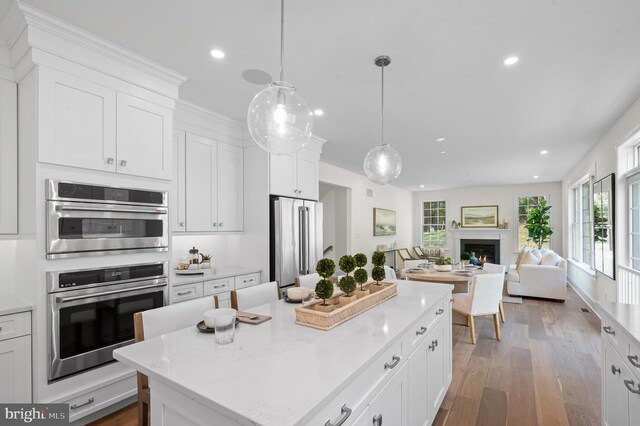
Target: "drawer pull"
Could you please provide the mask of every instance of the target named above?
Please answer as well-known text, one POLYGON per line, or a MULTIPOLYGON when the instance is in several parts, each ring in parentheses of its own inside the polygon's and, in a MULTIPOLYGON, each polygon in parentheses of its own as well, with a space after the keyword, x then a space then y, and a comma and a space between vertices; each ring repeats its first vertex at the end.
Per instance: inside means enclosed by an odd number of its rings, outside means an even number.
POLYGON ((226 287, 226 284, 221 284, 223 285, 214 285, 213 288, 216 289, 222 288, 226 287))
POLYGON ((610 334, 615 336, 616 333, 615 332, 610 326, 606 326, 602 328, 606 332, 604 333, 610 334))
POLYGON ((640 385, 638 390, 633 388, 634 384, 634 381, 632 380, 624 380, 625 385, 629 391, 635 394, 640 394, 640 385))
POLYGON ((126 167, 127 166, 127 162, 126 160, 122 160, 121 159, 120 164, 122 167, 126 167))
POLYGON ((373 417, 373 426, 382 426, 382 416, 383 415, 379 414, 373 417))
POLYGON ((613 375, 618 374, 622 373, 621 372, 620 368, 617 368, 613 365, 611 365, 611 370, 613 375))
POLYGON ((637 368, 640 368, 640 363, 638 363, 638 355, 633 355, 635 356, 627 356, 628 359, 633 366, 637 368))
POLYGON ((421 327, 419 331, 416 331, 416 335, 422 335, 426 333, 427 329, 426 327, 421 327))
POLYGON ((435 351, 436 345, 435 341, 432 341, 432 344, 427 347, 432 351, 435 351))
POLYGON ((182 296, 190 294, 192 294, 192 291, 188 291, 184 292, 178 292, 177 294, 178 296, 182 296))
POLYGON ((387 369, 392 369, 397 366, 400 361, 400 357, 393 355, 392 358, 393 362, 391 364, 387 363, 384 364, 385 371, 387 369))
POLYGON ((352 412, 352 410, 345 405, 347 404, 344 404, 341 408, 341 416, 336 423, 332 423, 329 419, 325 424, 325 426, 340 426, 348 419, 352 412))
POLYGON ((70 406, 71 411, 72 410, 80 408, 87 405, 91 404, 95 401, 94 397, 92 397, 88 399, 87 402, 80 404, 74 404, 70 406))
POLYGON ((442 309, 438 309, 438 312, 437 310, 436 315, 440 315, 444 313, 444 310, 442 309))

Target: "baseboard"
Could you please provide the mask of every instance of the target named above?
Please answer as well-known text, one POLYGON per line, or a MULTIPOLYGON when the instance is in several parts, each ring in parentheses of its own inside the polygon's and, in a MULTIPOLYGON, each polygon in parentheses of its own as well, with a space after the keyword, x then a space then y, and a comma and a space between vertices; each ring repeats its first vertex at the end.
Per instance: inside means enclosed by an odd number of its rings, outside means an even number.
POLYGON ((601 317, 600 316, 596 307, 597 304, 595 300, 593 299, 588 295, 580 288, 573 283, 568 278, 567 282, 580 298, 590 307, 591 311, 599 317, 601 317))

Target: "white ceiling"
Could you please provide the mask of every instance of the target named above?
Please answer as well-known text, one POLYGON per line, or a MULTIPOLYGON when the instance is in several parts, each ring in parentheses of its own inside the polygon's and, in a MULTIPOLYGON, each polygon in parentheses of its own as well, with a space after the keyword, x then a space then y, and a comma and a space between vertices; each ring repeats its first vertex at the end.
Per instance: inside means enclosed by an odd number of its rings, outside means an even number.
MULTIPOLYGON (((396 185, 417 191, 422 183, 426 189, 533 182, 532 175, 540 175, 539 181, 559 181, 640 94, 640 0, 539 0, 517 1, 495 0, 341 0, 289 0, 286 4, 286 80, 295 84, 311 106, 324 109, 325 115, 317 119, 314 133, 328 140, 322 156, 323 161, 361 173, 364 154, 380 140, 380 72, 372 60, 381 53, 392 57, 386 76, 386 140, 401 153, 405 165, 396 185), (509 69, 501 63, 508 55, 518 55, 521 62, 509 69), (539 155, 541 148, 551 151, 545 158, 539 155), (437 137, 446 137, 446 142, 435 142, 437 137)), ((245 69, 257 68, 278 76, 279 0, 24 0, 30 4, 189 76, 180 91, 182 98, 244 122, 248 103, 261 87, 247 82, 240 76, 245 69), (227 57, 220 62, 207 54, 215 47, 225 50, 227 57)))

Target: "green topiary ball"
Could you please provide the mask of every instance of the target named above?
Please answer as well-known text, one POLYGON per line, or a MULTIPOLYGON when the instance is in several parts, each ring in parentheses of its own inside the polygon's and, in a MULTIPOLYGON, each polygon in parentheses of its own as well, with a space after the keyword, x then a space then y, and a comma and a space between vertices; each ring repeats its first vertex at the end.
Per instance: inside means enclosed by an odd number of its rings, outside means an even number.
POLYGON ((335 272, 335 262, 331 259, 327 258, 323 258, 317 262, 316 268, 316 272, 322 277, 326 279, 332 276, 335 272))
POLYGON ((368 279, 368 274, 366 270, 364 269, 357 269, 354 273, 354 277, 357 283, 362 284, 364 284, 368 279))
POLYGON ((323 299, 323 305, 326 305, 326 299, 330 298, 333 294, 333 284, 328 279, 323 279, 318 282, 316 286, 315 291, 317 297, 323 299))
POLYGON ((358 253, 353 256, 357 267, 361 268, 365 266, 367 263, 367 258, 365 254, 361 253, 358 253))
POLYGON ((386 276, 385 272, 384 267, 380 266, 376 266, 372 269, 371 276, 376 282, 382 281, 384 280, 386 276))
POLYGON ((340 280, 338 285, 341 291, 342 290, 348 296, 350 296, 356 288, 356 281, 354 277, 350 276, 343 276, 340 280))
POLYGON ((356 263, 353 256, 347 255, 345 255, 340 258, 339 262, 339 266, 342 271, 348 274, 352 272, 355 268, 356 267, 356 263))
POLYGON ((379 251, 375 251, 377 252, 374 252, 371 259, 373 264, 380 267, 384 266, 386 262, 386 258, 385 254, 379 251))

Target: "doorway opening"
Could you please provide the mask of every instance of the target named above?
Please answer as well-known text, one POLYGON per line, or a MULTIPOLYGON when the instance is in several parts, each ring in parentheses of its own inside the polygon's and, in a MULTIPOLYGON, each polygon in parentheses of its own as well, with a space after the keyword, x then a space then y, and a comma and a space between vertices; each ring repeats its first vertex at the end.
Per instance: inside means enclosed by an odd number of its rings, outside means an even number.
POLYGON ((319 186, 320 200, 323 204, 323 257, 332 259, 337 262, 341 256, 349 253, 351 243, 350 239, 351 233, 351 188, 320 182, 319 186))

